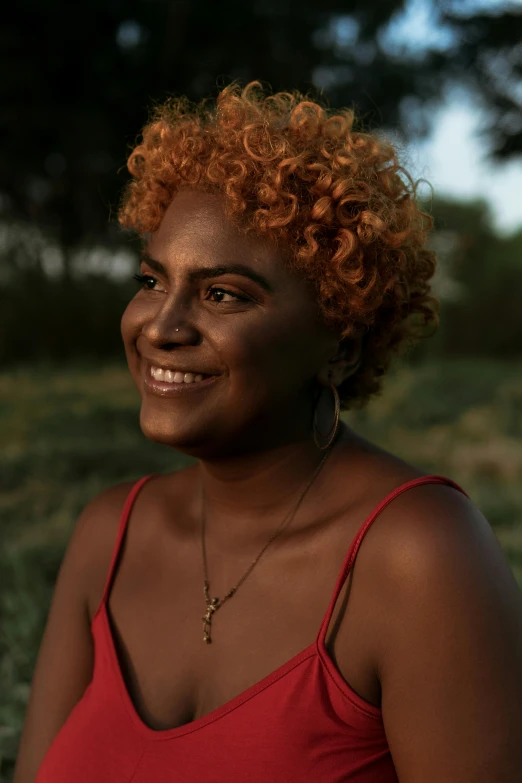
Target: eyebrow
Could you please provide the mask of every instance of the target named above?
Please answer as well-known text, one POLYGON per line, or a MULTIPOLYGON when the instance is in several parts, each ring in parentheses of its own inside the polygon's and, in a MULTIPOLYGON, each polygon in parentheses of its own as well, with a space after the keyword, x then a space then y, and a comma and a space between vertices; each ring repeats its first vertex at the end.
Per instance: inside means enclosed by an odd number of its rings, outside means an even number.
MULTIPOLYGON (((213 277, 217 277, 228 274, 233 274, 245 276, 262 287, 267 293, 274 293, 273 287, 264 277, 247 266, 239 263, 203 267, 199 267, 190 271, 188 277, 191 283, 198 282, 213 277)), ((149 254, 143 249, 140 254, 139 262, 147 263, 152 269, 168 277, 166 267, 160 262, 148 255, 149 254)))

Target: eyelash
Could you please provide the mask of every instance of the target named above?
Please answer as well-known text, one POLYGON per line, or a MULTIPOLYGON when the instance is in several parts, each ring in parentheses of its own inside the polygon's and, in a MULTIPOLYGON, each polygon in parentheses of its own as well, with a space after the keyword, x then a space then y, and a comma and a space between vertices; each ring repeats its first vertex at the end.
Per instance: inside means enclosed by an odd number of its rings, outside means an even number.
MULTIPOLYGON (((146 280, 152 280, 157 282, 156 278, 150 275, 145 275, 137 273, 132 278, 141 284, 144 290, 154 290, 146 287, 146 280)), ((230 295, 237 299, 239 301, 245 302, 249 301, 247 297, 243 297, 232 292, 222 287, 218 286, 210 287, 207 293, 218 290, 230 295)), ((219 304, 228 304, 227 302, 223 303, 216 302, 219 304)))

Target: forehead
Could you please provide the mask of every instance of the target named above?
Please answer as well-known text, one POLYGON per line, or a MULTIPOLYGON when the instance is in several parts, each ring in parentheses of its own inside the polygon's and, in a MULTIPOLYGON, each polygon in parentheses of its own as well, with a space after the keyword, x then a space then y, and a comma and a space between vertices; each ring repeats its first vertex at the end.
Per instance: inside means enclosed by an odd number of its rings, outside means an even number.
POLYGON ((147 237, 147 248, 150 254, 164 262, 175 259, 181 261, 185 257, 192 262, 196 259, 212 258, 221 261, 238 261, 247 262, 253 265, 261 264, 265 269, 269 268, 275 273, 285 274, 282 255, 275 244, 266 238, 255 235, 251 232, 245 234, 230 221, 225 214, 223 196, 186 189, 177 192, 167 209, 158 230, 147 237))

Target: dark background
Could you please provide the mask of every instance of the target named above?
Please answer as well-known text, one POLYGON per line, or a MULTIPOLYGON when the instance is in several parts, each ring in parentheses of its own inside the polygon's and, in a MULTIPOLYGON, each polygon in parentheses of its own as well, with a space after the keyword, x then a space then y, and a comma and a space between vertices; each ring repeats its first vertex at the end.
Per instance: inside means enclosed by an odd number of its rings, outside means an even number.
MULTIPOLYGON (((119 328, 120 317, 133 292, 133 241, 116 226, 115 214, 126 177, 125 160, 154 103, 183 93, 193 100, 215 95, 230 80, 262 80, 275 90, 299 88, 335 108, 355 105, 368 128, 386 129, 405 148, 431 134, 440 107, 455 88, 472 97, 482 116, 482 144, 492 163, 519 160, 522 153, 522 4, 488 0, 415 0, 405 3, 394 0, 199 0, 90 0, 85 3, 19 0, 4 11, 0 25, 0 689, 0 783, 10 780, 38 648, 59 564, 76 517, 89 500, 105 487, 149 473, 172 470, 187 463, 183 456, 144 439, 138 424, 139 400, 126 369, 119 328), (439 35, 425 40, 413 26, 411 41, 393 38, 394 23, 411 7, 422 8, 439 35)), ((435 218, 434 246, 440 257, 433 290, 442 301, 440 332, 417 348, 389 379, 382 396, 348 421, 375 442, 430 472, 448 475, 463 486, 493 525, 518 580, 522 580, 522 228, 507 235, 497 232, 488 201, 488 181, 472 202, 443 199, 437 194, 421 203, 435 218)))

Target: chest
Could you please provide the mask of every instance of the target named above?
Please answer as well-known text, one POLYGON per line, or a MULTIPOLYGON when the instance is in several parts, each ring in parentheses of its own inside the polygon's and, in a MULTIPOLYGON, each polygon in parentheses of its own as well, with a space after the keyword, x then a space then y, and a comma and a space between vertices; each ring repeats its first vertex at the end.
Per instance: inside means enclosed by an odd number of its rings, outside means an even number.
MULTIPOLYGON (((108 600, 107 615, 114 652, 123 684, 140 720, 155 731, 179 727, 209 714, 260 682, 315 643, 347 551, 357 528, 356 520, 344 519, 322 531, 317 537, 290 544, 274 541, 235 594, 211 614, 211 644, 204 643, 206 604, 201 550, 193 539, 166 541, 159 547, 153 535, 147 540, 141 538, 138 524, 129 525, 108 600)), ((364 616, 368 613, 363 600, 353 600, 349 578, 336 603, 326 640, 327 649, 343 677, 363 698, 378 705, 380 688, 370 662, 364 616)), ((242 552, 234 556, 224 553, 209 560, 210 595, 222 597, 245 573, 257 552, 242 552)))

